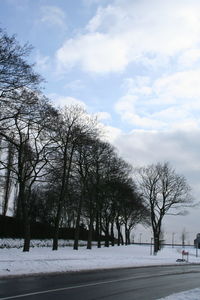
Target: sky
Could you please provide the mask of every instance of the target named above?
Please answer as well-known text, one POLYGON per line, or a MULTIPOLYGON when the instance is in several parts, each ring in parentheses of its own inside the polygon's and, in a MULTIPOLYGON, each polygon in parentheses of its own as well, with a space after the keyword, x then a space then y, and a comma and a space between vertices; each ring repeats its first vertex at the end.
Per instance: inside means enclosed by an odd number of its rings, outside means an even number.
MULTIPOLYGON (((56 105, 62 106, 77 103, 86 108, 89 113, 98 115, 99 120, 104 124, 105 134, 121 156, 135 167, 148 165, 153 163, 169 161, 178 174, 184 175, 191 186, 194 197, 199 202, 200 184, 200 77, 200 0, 67 0, 0 0, 0 26, 6 29, 10 35, 16 34, 18 41, 22 44, 28 41, 34 47, 30 60, 35 63, 35 68, 45 79, 44 92, 52 101, 56 105)), ((190 214, 183 216, 166 216, 164 227, 165 237, 170 241, 172 234, 175 233, 175 241, 180 240, 181 232, 185 229, 188 241, 192 242, 197 232, 200 232, 200 206, 189 210, 190 214)), ((143 233, 143 239, 148 239, 149 235, 138 229, 135 234, 137 240, 143 233)))

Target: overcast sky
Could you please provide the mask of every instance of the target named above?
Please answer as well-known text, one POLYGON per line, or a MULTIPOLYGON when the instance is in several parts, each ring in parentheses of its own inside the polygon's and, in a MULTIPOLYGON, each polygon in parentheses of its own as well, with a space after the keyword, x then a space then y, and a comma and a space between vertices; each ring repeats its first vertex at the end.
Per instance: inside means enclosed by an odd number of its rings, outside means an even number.
MULTIPOLYGON (((36 63, 36 69, 46 80, 44 93, 57 105, 67 105, 71 103, 80 103, 91 113, 98 114, 101 121, 106 127, 108 138, 117 148, 121 156, 126 159, 135 166, 140 166, 161 161, 169 161, 176 171, 186 177, 193 190, 194 197, 199 201, 200 185, 200 50, 200 0, 194 0, 45 0, 0 0, 0 26, 6 29, 9 34, 16 33, 18 39, 22 44, 28 41, 35 48, 30 59, 36 63)), ((200 207, 191 210, 189 215, 184 217, 168 216, 163 228, 169 241, 174 231, 177 241, 184 227, 188 235, 188 240, 193 241, 194 235, 200 231, 200 207)), ((137 240, 141 231, 136 231, 137 240)), ((142 237, 146 239, 144 232, 142 237)))

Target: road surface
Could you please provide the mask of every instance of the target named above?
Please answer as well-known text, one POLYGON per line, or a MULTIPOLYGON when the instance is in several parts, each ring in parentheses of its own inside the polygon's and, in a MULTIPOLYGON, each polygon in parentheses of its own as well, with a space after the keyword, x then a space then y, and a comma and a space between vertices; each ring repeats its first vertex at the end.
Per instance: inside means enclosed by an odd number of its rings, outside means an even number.
POLYGON ((87 300, 98 300, 102 299, 109 300, 148 300, 157 299, 175 293, 198 287, 200 287, 200 265, 188 265, 169 266, 162 266, 148 267, 92 271, 82 272, 64 273, 60 274, 10 278, 0 280, 0 300, 12 299, 49 300, 53 299, 60 300, 65 299, 76 300, 80 299, 87 300))

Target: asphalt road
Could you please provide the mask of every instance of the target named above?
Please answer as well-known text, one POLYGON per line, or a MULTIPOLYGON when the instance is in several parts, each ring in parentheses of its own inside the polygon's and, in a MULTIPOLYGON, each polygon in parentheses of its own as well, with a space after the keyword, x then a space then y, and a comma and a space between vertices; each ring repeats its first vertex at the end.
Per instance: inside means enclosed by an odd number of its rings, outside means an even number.
POLYGON ((80 299, 87 300, 96 300, 100 299, 115 300, 130 300, 139 299, 147 300, 158 299, 171 294, 198 287, 200 287, 200 265, 178 265, 176 266, 164 266, 148 267, 94 271, 67 273, 49 275, 9 278, 0 280, 0 299, 29 299, 56 300, 65 299, 76 300, 80 299))

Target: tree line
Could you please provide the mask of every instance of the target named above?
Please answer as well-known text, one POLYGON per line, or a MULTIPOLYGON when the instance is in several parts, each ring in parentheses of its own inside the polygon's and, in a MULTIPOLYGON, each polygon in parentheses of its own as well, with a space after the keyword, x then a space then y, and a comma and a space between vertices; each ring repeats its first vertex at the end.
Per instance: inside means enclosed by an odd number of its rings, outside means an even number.
POLYGON ((59 227, 75 228, 74 249, 78 250, 79 232, 82 225, 88 229, 87 249, 92 249, 92 233, 96 231, 98 247, 101 247, 101 239, 103 234, 105 241, 105 246, 114 245, 116 240, 118 245, 125 243, 130 244, 131 230, 139 223, 152 225, 155 244, 155 252, 159 251, 159 244, 162 221, 165 214, 173 207, 178 208, 191 200, 189 193, 190 189, 184 177, 176 174, 173 168, 167 163, 152 165, 138 171, 139 185, 133 179, 133 167, 120 157, 113 146, 102 139, 97 120, 81 107, 75 105, 56 109, 41 91, 40 86, 42 79, 34 70, 33 66, 26 60, 32 48, 27 44, 21 46, 14 36, 9 37, 4 30, 0 30, 0 162, 1 214, 6 216, 10 206, 14 207, 12 213, 15 218, 22 220, 24 229, 24 244, 23 251, 29 251, 31 235, 30 228, 31 222, 39 222, 51 225, 54 229, 53 240, 53 250, 58 250, 59 227), (123 237, 122 227, 125 233, 123 237))

